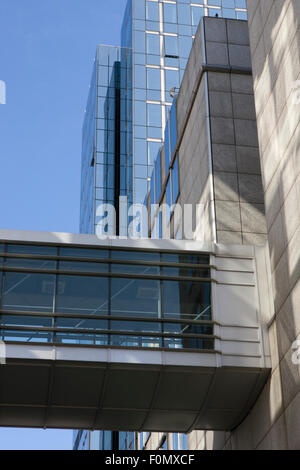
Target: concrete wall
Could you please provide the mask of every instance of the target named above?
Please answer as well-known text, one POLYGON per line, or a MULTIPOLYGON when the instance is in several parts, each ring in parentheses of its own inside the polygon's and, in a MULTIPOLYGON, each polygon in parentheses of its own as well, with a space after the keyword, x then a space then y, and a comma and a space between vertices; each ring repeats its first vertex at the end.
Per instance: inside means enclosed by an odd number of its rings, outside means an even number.
MULTIPOLYGON (((300 284, 299 280, 300 268, 299 257, 300 235, 300 180, 299 176, 300 162, 300 103, 297 104, 294 88, 296 81, 300 79, 300 0, 248 0, 250 38, 254 80, 255 99, 268 233, 271 258, 271 264, 275 311, 275 317, 270 329, 270 336, 272 347, 272 379, 256 408, 260 411, 260 419, 256 424, 262 428, 258 439, 246 439, 244 443, 251 447, 265 449, 276 448, 300 449, 300 368, 292 363, 292 344, 300 335, 300 284), (276 389, 272 395, 272 387, 276 389)), ((233 445, 239 447, 238 439, 244 430, 238 430, 234 435, 233 445)), ((243 429, 247 430, 246 422, 243 429)))
MULTIPOLYGON (((220 243, 255 244, 264 245, 266 241, 266 223, 264 213, 264 200, 259 155, 252 77, 248 27, 245 21, 204 18, 198 29, 177 100, 177 125, 180 144, 178 149, 179 161, 180 197, 179 202, 183 208, 185 204, 202 204, 204 208, 198 225, 194 225, 196 239, 204 236, 204 240, 214 240, 220 243)), ((175 223, 174 232, 175 236, 177 228, 175 223)))

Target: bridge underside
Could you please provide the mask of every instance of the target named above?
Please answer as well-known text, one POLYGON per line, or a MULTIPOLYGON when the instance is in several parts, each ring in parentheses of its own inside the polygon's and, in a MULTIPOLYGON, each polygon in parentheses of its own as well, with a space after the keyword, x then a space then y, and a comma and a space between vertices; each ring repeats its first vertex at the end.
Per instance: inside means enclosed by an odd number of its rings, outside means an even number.
POLYGON ((235 367, 229 366, 217 367, 217 355, 213 353, 194 353, 145 350, 123 350, 111 349, 8 344, 6 348, 6 364, 0 365, 0 426, 54 428, 151 431, 180 432, 185 433, 195 429, 231 430, 241 422, 252 407, 268 377, 269 370, 256 367, 235 367))

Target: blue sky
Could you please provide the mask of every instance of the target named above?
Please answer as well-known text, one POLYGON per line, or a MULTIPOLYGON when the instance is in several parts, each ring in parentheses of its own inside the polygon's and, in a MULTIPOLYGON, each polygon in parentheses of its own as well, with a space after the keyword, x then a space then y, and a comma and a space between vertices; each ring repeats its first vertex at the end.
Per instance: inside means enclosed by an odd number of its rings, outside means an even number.
MULTIPOLYGON (((26 0, 0 0, 0 80, 5 81, 7 89, 7 103, 0 106, 0 228, 29 230, 78 232, 79 220, 81 130, 96 46, 100 43, 120 45, 120 31, 126 0, 26 0)), ((0 449, 71 449, 72 431, 6 429, 0 428, 0 449)))

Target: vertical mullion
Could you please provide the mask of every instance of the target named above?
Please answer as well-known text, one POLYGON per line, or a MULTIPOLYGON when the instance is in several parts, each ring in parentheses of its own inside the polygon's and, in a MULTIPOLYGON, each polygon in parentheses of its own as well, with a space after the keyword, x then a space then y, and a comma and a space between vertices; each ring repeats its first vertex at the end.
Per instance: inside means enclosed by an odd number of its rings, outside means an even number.
MULTIPOLYGON (((57 302, 58 282, 59 273, 58 275, 56 272, 55 277, 54 287, 53 298, 52 311, 53 315, 52 320, 52 327, 55 328, 56 328, 57 322, 56 324, 56 319, 55 315, 57 302)), ((56 260, 56 271, 58 271, 59 265, 59 259, 58 259, 60 255, 60 247, 58 247, 58 257, 56 260)), ((52 339, 54 343, 55 341, 56 343, 56 333, 54 330, 53 335, 52 339)))

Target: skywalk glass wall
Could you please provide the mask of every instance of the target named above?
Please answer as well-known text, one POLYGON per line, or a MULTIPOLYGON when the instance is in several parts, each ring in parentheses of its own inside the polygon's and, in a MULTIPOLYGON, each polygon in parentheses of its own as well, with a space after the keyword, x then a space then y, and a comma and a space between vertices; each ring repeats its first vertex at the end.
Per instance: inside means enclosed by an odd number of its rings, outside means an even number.
POLYGON ((164 138, 164 131, 168 110, 172 103, 173 91, 179 88, 191 49, 193 39, 202 16, 215 16, 247 20, 246 0, 180 0, 176 1, 152 0, 128 0, 122 31, 122 46, 133 49, 132 73, 133 79, 133 184, 130 188, 130 196, 138 203, 143 203, 146 195, 150 188, 150 180, 155 159, 164 138))
POLYGON ((1 244, 0 268, 1 296, 1 308, 0 339, 7 341, 77 344, 124 347, 210 350, 214 348, 213 325, 211 313, 211 287, 209 255, 203 254, 178 253, 90 248, 80 248, 60 246, 1 244))

